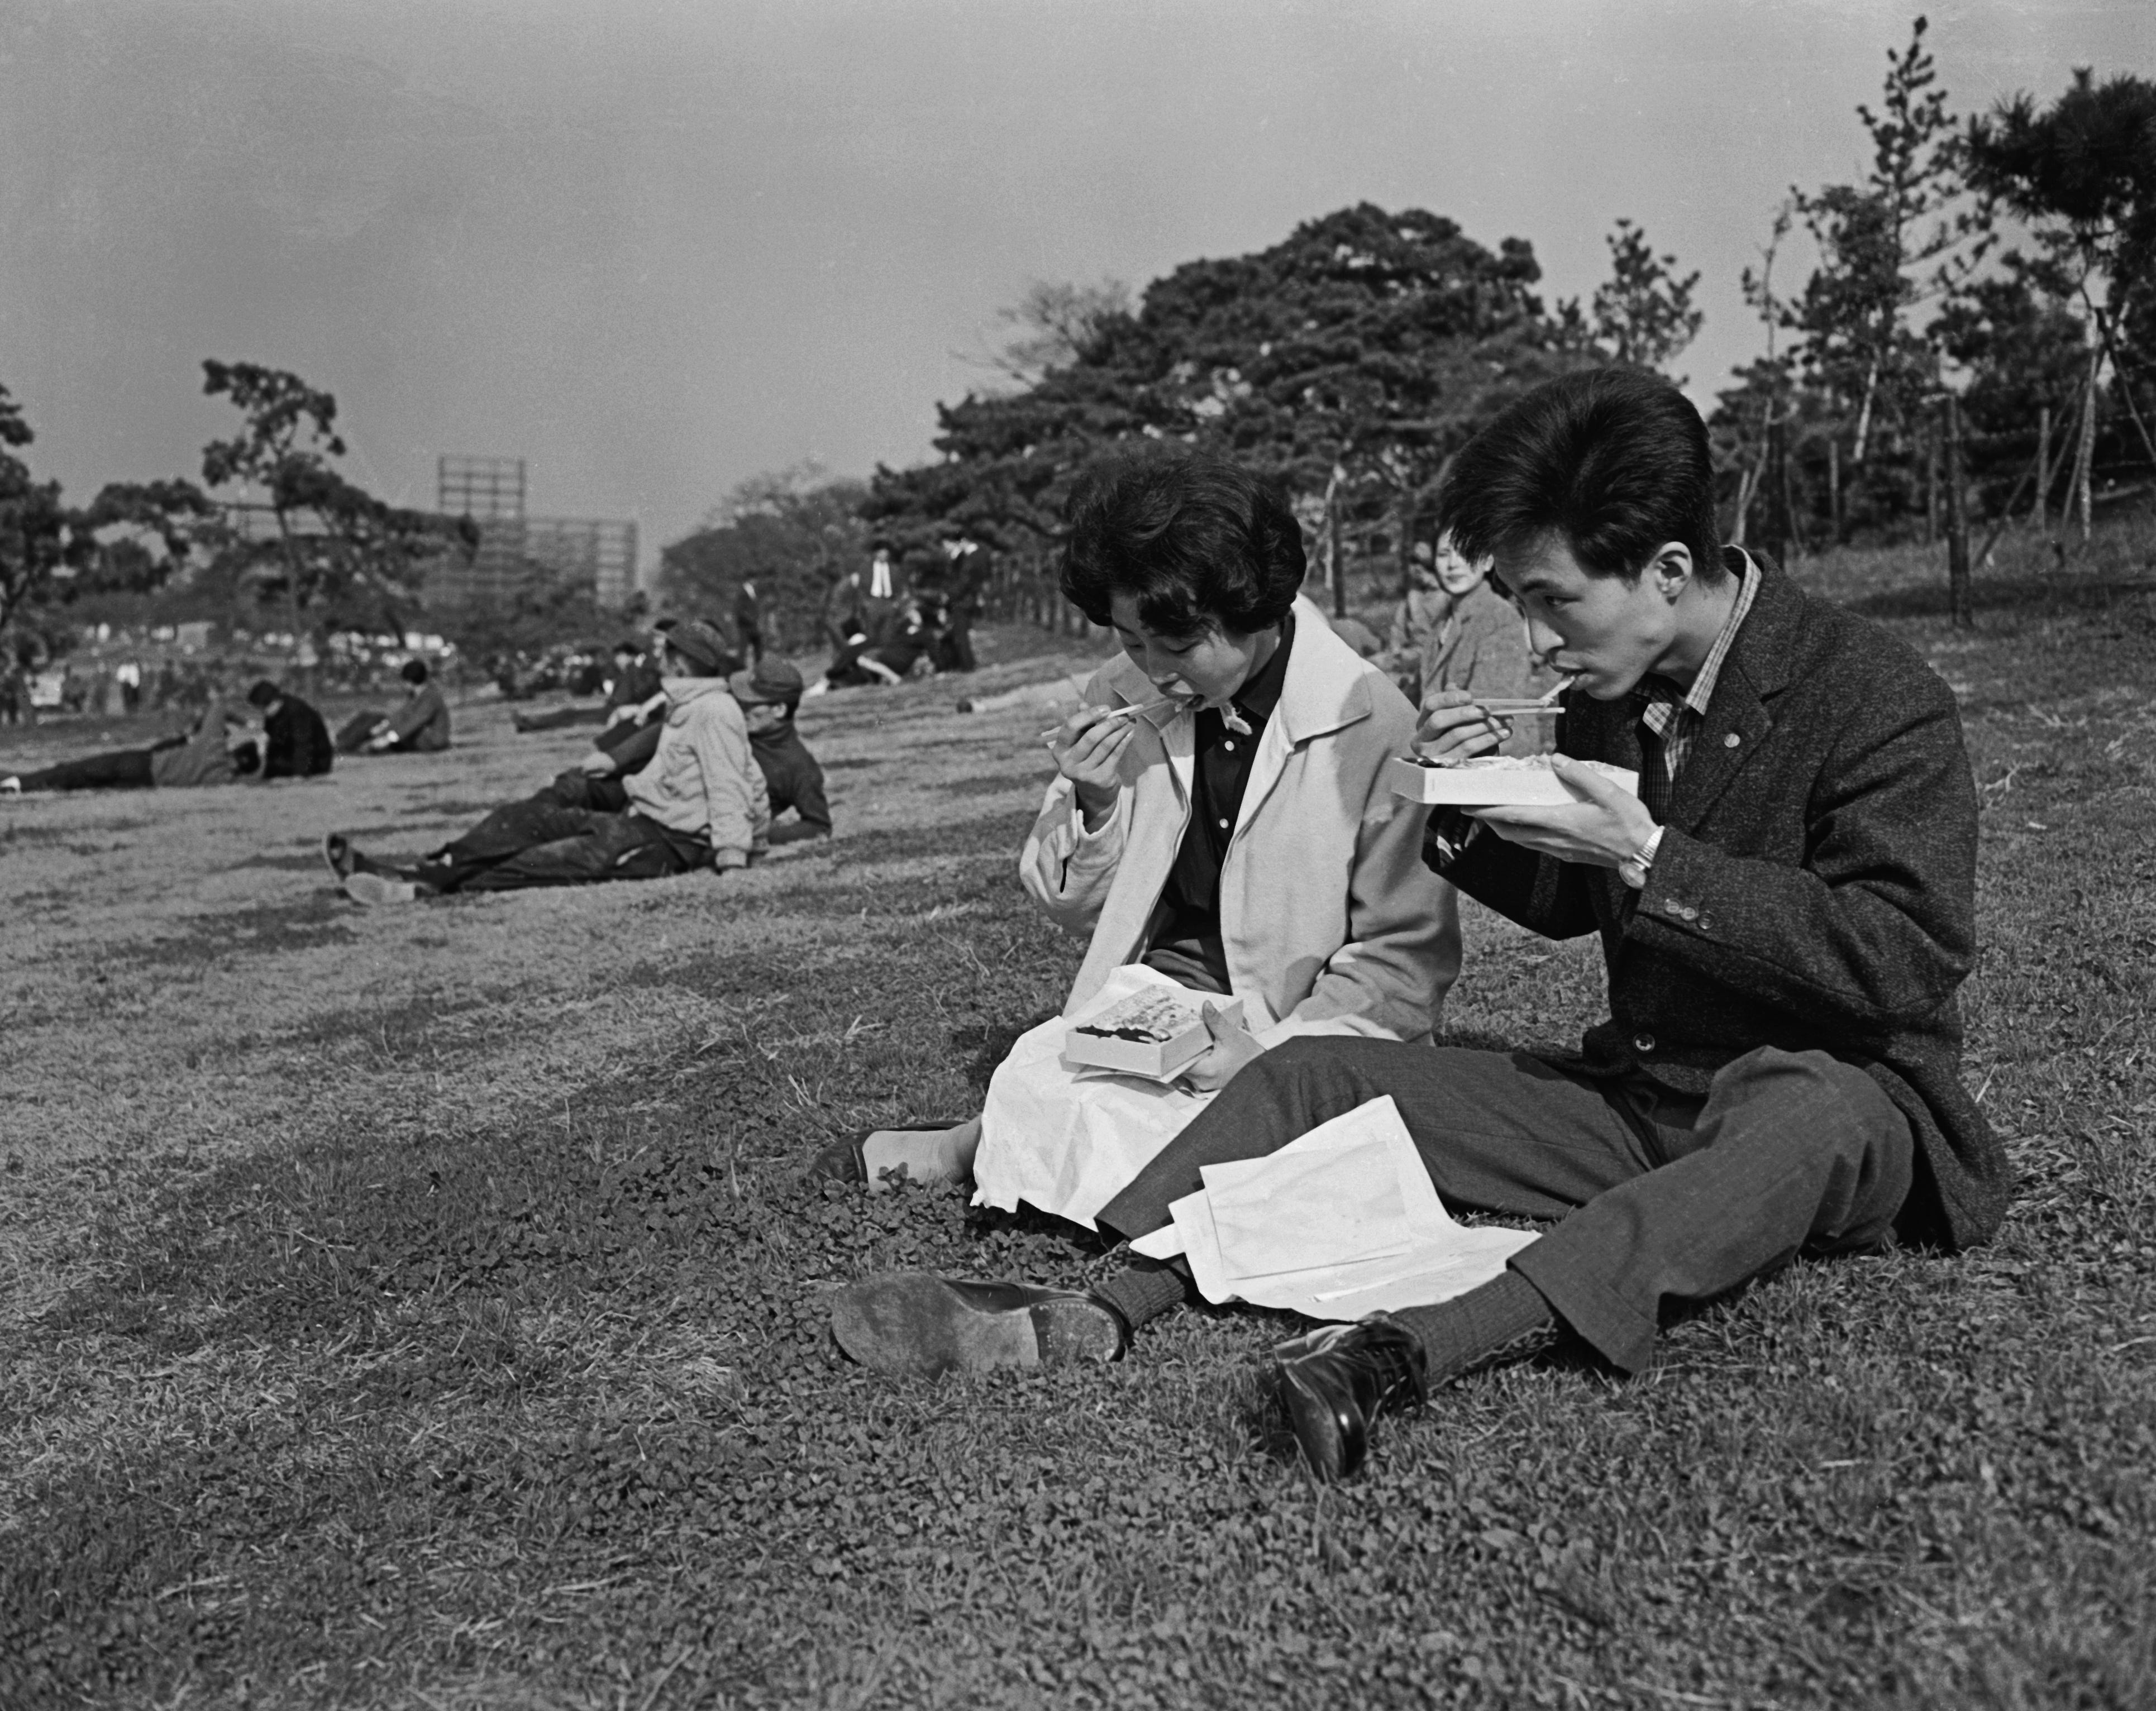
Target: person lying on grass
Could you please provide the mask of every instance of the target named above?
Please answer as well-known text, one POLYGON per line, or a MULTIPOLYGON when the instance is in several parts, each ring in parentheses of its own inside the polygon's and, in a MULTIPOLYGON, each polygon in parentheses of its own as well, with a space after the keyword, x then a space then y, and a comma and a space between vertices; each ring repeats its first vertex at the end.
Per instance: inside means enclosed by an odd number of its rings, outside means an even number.
MULTIPOLYGON (((1804 1254, 1851 1253, 1902 1238, 1953 1247, 1988 1239, 2005 1214, 2007 1165, 1962 1080, 1957 990, 1974 962, 1976 798, 1953 693, 1912 650, 1874 625, 1803 592, 1770 562, 1717 544, 1707 435, 1695 408, 1659 377, 1613 368, 1552 381, 1512 405, 1458 456, 1442 504, 1464 552, 1486 554, 1530 617, 1536 649, 1573 680, 1560 727, 1563 754, 1638 771, 1636 797, 1584 766, 1555 763, 1578 801, 1431 820, 1426 858, 1463 891, 1546 937, 1600 935, 1610 1009, 1574 1058, 1333 1038, 1289 1041, 1255 1061, 1098 1216, 1101 1227, 1132 1239, 1160 1228, 1207 1165, 1268 1155, 1324 1121, 1389 1094, 1442 1198, 1455 1206, 1556 1222, 1491 1281, 1445 1302, 1322 1328, 1277 1350, 1276 1391, 1310 1465, 1326 1478, 1354 1471, 1380 1408, 1422 1401, 1433 1386, 1569 1333, 1626 1374, 1648 1364, 1661 1310, 1722 1295, 1804 1254)), ((1089 1294, 902 1275, 853 1284, 836 1301, 834 1329, 855 1359, 896 1372, 1117 1357, 1139 1325, 1187 1299, 1183 1273, 1141 1262, 1089 1294)), ((1458 694, 1425 711, 1420 744, 1433 756, 1470 757, 1496 745, 1487 718, 1458 694)))
MULTIPOLYGON (((732 672, 727 687, 743 712, 752 754, 764 778, 773 823, 767 836, 771 847, 831 835, 833 828, 822 767, 798 733, 793 721, 806 687, 799 669, 774 655, 766 654, 751 669, 732 672), (790 810, 796 818, 782 825, 778 818, 790 810)), ((663 722, 641 726, 623 725, 604 733, 576 767, 559 775, 547 792, 568 806, 610 807, 616 804, 624 781, 649 764, 664 730, 663 722)))
POLYGON ((357 714, 337 732, 336 746, 341 753, 432 753, 448 750, 450 743, 450 710, 438 684, 432 682, 429 669, 425 660, 413 657, 401 668, 400 675, 408 686, 406 702, 389 714, 357 714))
POLYGON ((186 733, 176 734, 146 747, 98 753, 35 771, 0 777, 0 795, 101 789, 197 787, 234 783, 261 772, 261 734, 244 708, 218 700, 203 710, 186 733))
POLYGON ((652 761, 619 787, 615 807, 565 804, 547 792, 495 809, 467 833, 408 868, 370 859, 338 832, 325 838, 325 855, 346 896, 369 905, 405 902, 464 890, 496 890, 660 878, 706 867, 721 871, 743 867, 765 852, 769 813, 762 777, 752 760, 742 715, 719 672, 729 658, 722 638, 707 624, 691 621, 670 629, 665 654, 669 712, 652 761))
POLYGON ((1173 1134, 1266 1049, 1295 1036, 1324 1033, 1426 1042, 1460 959, 1455 896, 1419 859, 1424 810, 1389 791, 1383 774, 1412 741, 1414 713, 1399 690, 1312 615, 1298 623, 1294 605, 1306 568, 1299 525, 1274 487, 1232 463, 1187 453, 1119 460, 1084 482, 1071 499, 1062 591, 1092 620, 1114 628, 1123 652, 1093 674, 1080 709, 1046 738, 1058 769, 1019 863, 1022 883, 1054 920, 1091 942, 1061 1015, 1023 1037, 993 1076, 982 1118, 948 1130, 880 1131, 826 1150, 816 1173, 875 1185, 886 1171, 929 1181, 973 1173, 979 1202, 1010 1209, 1019 1201, 1085 1224, 1173 1134), (1059 1060, 1066 1025, 1132 963, 1193 991, 1241 1000, 1245 1027, 1214 1022, 1215 1042, 1173 1088, 1124 1077, 1079 1076, 1059 1060))

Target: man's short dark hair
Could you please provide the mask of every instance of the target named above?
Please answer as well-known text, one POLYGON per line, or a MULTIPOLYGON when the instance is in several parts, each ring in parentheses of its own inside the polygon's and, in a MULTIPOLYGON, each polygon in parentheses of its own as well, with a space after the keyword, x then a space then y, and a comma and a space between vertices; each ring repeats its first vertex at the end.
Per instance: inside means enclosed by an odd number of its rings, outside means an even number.
POLYGON ((1471 561, 1525 549, 1548 535, 1560 536, 1584 571, 1636 581, 1661 546, 1675 540, 1689 548, 1699 580, 1712 584, 1723 577, 1707 429, 1697 409, 1666 380, 1642 370, 1612 367, 1571 373, 1540 385, 1507 407, 1462 449, 1448 475, 1440 503, 1441 520, 1462 556, 1471 561))
POLYGON ((1306 561, 1300 527, 1279 487, 1237 464, 1205 453, 1178 452, 1121 456, 1087 474, 1074 491, 1065 511, 1070 530, 1060 578, 1062 592, 1096 624, 1108 624, 1112 597, 1130 595, 1146 628, 1165 637, 1193 637, 1216 628, 1245 635, 1276 624, 1288 612, 1304 580, 1306 561))
POLYGON ((272 681, 265 679, 258 680, 250 687, 246 698, 249 704, 260 710, 268 710, 283 698, 283 691, 272 681))
POLYGON ((429 674, 428 664, 423 658, 413 658, 407 661, 401 669, 400 674, 403 680, 415 686, 426 684, 429 674))

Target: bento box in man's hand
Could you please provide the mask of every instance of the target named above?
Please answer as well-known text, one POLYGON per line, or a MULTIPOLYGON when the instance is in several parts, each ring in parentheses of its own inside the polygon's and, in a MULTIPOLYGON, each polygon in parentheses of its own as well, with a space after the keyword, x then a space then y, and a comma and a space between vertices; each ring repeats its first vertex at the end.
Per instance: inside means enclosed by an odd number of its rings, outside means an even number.
MULTIPOLYGON (((1455 761, 1440 761, 1415 756, 1399 757, 1388 763, 1386 781, 1392 792, 1420 803, 1461 807, 1559 806, 1584 799, 1582 794, 1568 787, 1552 766, 1553 756, 1539 754, 1523 756, 1486 756, 1455 761)), ((1594 761, 1573 761, 1573 765, 1591 768, 1628 793, 1638 794, 1638 773, 1594 761)))

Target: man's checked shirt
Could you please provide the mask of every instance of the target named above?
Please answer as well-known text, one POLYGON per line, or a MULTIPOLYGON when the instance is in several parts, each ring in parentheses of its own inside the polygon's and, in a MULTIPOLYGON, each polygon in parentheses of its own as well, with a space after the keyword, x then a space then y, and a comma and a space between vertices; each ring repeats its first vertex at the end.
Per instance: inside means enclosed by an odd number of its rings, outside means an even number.
POLYGON ((1742 570, 1742 584, 1735 604, 1688 692, 1681 692, 1674 683, 1656 675, 1645 678, 1632 693, 1644 730, 1640 795, 1658 823, 1666 821, 1676 781, 1712 699, 1720 669, 1754 600, 1762 580, 1759 569, 1740 548, 1729 548, 1726 555, 1735 555, 1730 568, 1742 570))

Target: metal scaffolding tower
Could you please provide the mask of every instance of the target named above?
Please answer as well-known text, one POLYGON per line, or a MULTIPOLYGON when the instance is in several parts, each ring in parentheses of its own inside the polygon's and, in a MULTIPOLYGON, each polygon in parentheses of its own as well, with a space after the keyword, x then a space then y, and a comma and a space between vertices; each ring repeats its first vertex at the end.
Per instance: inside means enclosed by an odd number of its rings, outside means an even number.
POLYGON ((524 518, 527 467, 521 458, 443 455, 438 458, 438 510, 449 516, 468 516, 480 523, 524 518))
POLYGON ((526 467, 524 458, 444 454, 438 459, 438 509, 446 515, 470 518, 479 528, 479 548, 468 564, 444 566, 435 579, 436 598, 445 606, 500 609, 516 602, 537 573, 559 581, 587 584, 601 607, 619 608, 637 591, 637 527, 632 520, 533 517, 526 515, 526 467))

